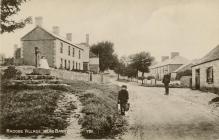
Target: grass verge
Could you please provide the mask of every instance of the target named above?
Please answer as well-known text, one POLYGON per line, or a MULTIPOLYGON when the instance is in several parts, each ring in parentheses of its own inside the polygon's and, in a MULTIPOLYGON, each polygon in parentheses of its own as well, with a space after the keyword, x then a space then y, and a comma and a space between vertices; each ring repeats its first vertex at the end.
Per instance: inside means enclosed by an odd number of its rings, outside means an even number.
POLYGON ((118 116, 117 105, 117 95, 119 88, 118 86, 110 84, 107 85, 82 82, 80 82, 80 84, 76 82, 74 83, 70 82, 71 87, 74 87, 74 90, 76 90, 80 100, 81 101, 83 106, 82 113, 84 113, 83 119, 82 117, 79 122, 81 123, 82 127, 82 135, 87 138, 114 138, 114 137, 119 135, 126 131, 127 127, 127 123, 126 119, 119 115, 118 116))
MULTIPOLYGON (((82 135, 87 138, 113 138, 118 135, 122 133, 126 130, 127 122, 122 116, 118 115, 117 108, 117 93, 120 87, 113 85, 107 85, 91 83, 79 81, 66 81, 64 82, 70 85, 66 87, 60 86, 43 87, 19 86, 8 89, 3 88, 0 95, 1 100, 0 105, 0 115, 1 133, 6 133, 6 129, 17 130, 22 130, 26 129, 33 130, 52 130, 56 129, 63 130, 67 128, 68 124, 66 115, 66 112, 59 112, 64 115, 56 114, 57 104, 59 102, 63 99, 63 93, 70 92, 78 96, 83 106, 82 112, 85 114, 80 118, 79 122, 82 126, 82 135)), ((19 134, 24 136, 28 135, 27 133, 23 133, 19 134)), ((48 135, 61 135, 59 134, 49 133, 48 135)), ((29 135, 37 135, 39 134, 30 133, 29 135)))
MULTIPOLYGON (((1 114, 0 119, 1 128, 0 126, 1 133, 8 135, 21 135, 25 136, 30 135, 37 135, 42 134, 42 131, 51 129, 52 130, 56 129, 63 130, 67 127, 67 123, 66 118, 57 117, 53 114, 55 109, 57 108, 57 101, 63 97, 63 90, 57 90, 49 88, 45 88, 40 90, 38 89, 11 89, 2 87, 4 88, 1 91, 0 98, 1 102, 0 103, 0 110, 1 114), (30 133, 34 130, 38 130, 32 133, 30 133), (14 130, 10 131, 7 130, 14 130)), ((58 136, 61 133, 57 133, 58 136)))

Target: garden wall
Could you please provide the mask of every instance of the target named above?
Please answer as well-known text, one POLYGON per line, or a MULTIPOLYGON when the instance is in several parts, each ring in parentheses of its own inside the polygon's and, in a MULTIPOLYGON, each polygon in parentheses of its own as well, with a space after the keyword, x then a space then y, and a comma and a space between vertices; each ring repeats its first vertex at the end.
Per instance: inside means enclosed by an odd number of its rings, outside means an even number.
MULTIPOLYGON (((71 80, 87 81, 90 81, 90 74, 88 73, 84 73, 69 71, 65 70, 53 69, 51 71, 51 75, 58 77, 56 78, 71 80)), ((101 75, 99 74, 92 74, 92 82, 101 83, 101 82, 105 83, 109 82, 109 78, 105 75, 103 75, 102 81, 101 79, 101 75)))

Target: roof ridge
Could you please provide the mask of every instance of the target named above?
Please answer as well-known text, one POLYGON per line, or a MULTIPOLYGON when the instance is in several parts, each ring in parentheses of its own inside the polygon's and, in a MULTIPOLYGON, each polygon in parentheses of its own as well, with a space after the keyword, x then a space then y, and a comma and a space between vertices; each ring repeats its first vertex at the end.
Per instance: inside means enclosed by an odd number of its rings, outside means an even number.
POLYGON ((194 66, 205 63, 211 61, 213 61, 219 59, 219 45, 218 45, 215 47, 210 51, 203 57, 197 61, 198 62, 193 65, 194 66))
POLYGON ((57 39, 61 40, 76 47, 82 50, 84 50, 84 49, 80 47, 76 44, 75 44, 72 42, 68 40, 64 39, 65 38, 59 35, 57 35, 49 31, 41 26, 37 26, 35 27, 21 38, 21 40, 30 33, 34 31, 35 29, 39 28, 46 32, 50 35, 57 39))

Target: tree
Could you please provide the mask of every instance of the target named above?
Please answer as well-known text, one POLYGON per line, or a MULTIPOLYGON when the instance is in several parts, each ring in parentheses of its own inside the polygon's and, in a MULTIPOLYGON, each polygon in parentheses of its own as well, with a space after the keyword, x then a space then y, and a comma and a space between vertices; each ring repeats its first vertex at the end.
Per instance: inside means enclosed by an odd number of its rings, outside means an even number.
POLYGON ((97 55, 99 56, 100 64, 100 71, 102 72, 110 68, 113 69, 114 69, 117 63, 118 62, 116 62, 118 58, 116 54, 114 54, 114 47, 113 49, 114 44, 113 43, 108 41, 103 41, 105 42, 100 42, 91 46, 91 52, 92 52, 97 55))
POLYGON ((149 52, 141 52, 136 54, 135 54, 131 56, 130 55, 131 63, 132 67, 136 69, 138 71, 142 72, 142 78, 141 76, 142 82, 143 85, 144 76, 144 73, 149 72, 149 65, 150 67, 152 63, 154 60, 154 56, 153 58, 149 52))
POLYGON ((17 29, 22 28, 28 23, 31 23, 32 21, 31 17, 25 18, 24 20, 18 21, 13 20, 12 17, 17 14, 20 10, 20 8, 21 4, 27 1, 28 0, 1 0, 1 34, 7 32, 12 32, 17 29))
POLYGON ((129 77, 127 78, 132 78, 137 76, 137 69, 135 67, 134 68, 132 64, 130 64, 126 66, 125 71, 125 76, 129 77))
POLYGON ((118 62, 117 60, 114 70, 115 74, 116 72, 118 76, 117 78, 119 81, 119 76, 121 75, 125 75, 125 71, 126 67, 125 63, 121 60, 123 59, 118 60, 117 58, 118 62))

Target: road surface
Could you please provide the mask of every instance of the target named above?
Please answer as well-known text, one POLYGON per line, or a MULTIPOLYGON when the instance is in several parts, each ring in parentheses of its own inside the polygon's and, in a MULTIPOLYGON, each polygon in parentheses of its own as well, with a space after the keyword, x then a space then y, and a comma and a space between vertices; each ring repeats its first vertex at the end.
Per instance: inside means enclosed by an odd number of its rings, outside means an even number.
MULTIPOLYGON (((131 108, 126 117, 129 122, 129 130, 121 139, 140 140, 215 140, 219 139, 219 119, 218 114, 212 113, 212 112, 207 102, 216 95, 214 95, 188 89, 170 89, 170 96, 165 96, 163 88, 153 88, 139 86, 137 85, 127 84, 130 94, 130 98, 131 108)), ((117 84, 121 85, 125 83, 118 83, 117 84)))

